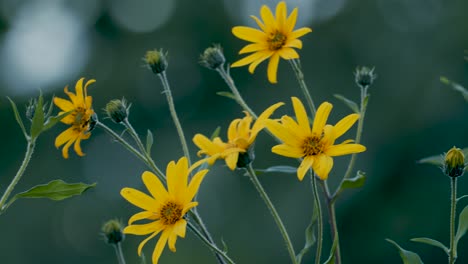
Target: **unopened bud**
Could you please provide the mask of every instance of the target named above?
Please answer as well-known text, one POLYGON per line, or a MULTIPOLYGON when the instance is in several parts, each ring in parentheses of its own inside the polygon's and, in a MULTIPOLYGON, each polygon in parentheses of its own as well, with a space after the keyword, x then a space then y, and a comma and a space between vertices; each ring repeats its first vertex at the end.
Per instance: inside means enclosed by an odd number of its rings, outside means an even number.
POLYGON ((106 104, 105 111, 108 117, 116 123, 120 123, 127 119, 129 114, 129 106, 127 106, 127 103, 125 99, 119 100, 120 99, 115 99, 106 104))
POLYGON ((453 147, 445 154, 444 165, 443 169, 445 174, 448 176, 453 177, 458 177, 462 175, 463 175, 465 168, 465 158, 464 154, 461 149, 454 147, 453 147))
POLYGON ((365 67, 357 67, 355 73, 355 80, 356 84, 362 88, 370 86, 377 77, 376 73, 375 75, 374 72, 374 68, 370 69, 370 68, 363 66, 365 67))
POLYGON ((122 230, 123 230, 123 226, 121 222, 117 219, 113 219, 108 221, 102 226, 102 231, 107 243, 110 244, 117 244, 124 240, 125 235, 124 234, 122 230))
POLYGON ((211 47, 207 48, 200 57, 200 63, 201 65, 210 69, 216 70, 217 68, 222 66, 225 62, 225 58, 221 47, 219 44, 216 44, 211 47))
POLYGON ((237 168, 246 168, 249 164, 253 162, 255 158, 254 148, 253 145, 249 147, 246 152, 243 152, 239 153, 237 164, 236 163, 237 168))
POLYGON ((144 60, 149 68, 156 74, 160 74, 166 70, 168 65, 166 57, 167 54, 164 53, 161 48, 161 50, 157 50, 147 51, 144 60))

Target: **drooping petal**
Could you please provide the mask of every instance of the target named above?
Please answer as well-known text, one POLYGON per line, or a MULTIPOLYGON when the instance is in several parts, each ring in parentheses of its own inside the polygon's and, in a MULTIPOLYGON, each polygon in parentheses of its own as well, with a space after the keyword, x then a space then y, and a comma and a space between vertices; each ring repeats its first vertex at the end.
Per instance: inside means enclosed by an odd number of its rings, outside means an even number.
POLYGON ((264 32, 257 29, 252 28, 243 26, 237 26, 232 28, 232 33, 237 37, 243 40, 245 40, 251 42, 265 42, 266 38, 266 36, 264 32))
POLYGON ((319 107, 317 110, 312 129, 312 133, 316 135, 321 135, 324 127, 328 119, 328 117, 330 113, 333 106, 329 103, 327 102, 323 102, 319 107))
POLYGON ((331 170, 333 166, 333 160, 330 156, 322 154, 321 154, 317 156, 316 156, 313 164, 312 165, 313 169, 316 174, 320 179, 325 180, 328 178, 329 173, 331 170))
POLYGON ((176 252, 176 248, 175 246, 177 239, 177 235, 173 232, 171 232, 168 238, 168 245, 169 249, 173 252, 176 252))
POLYGON ((55 140, 55 147, 57 148, 69 141, 77 137, 77 133, 74 131, 73 127, 71 127, 59 134, 55 140))
POLYGON ((83 156, 85 155, 82 151, 80 144, 81 140, 82 139, 78 136, 74 144, 74 150, 79 156, 83 156))
POLYGON ((305 27, 298 29, 292 32, 288 37, 292 39, 298 38, 302 36, 311 32, 312 32, 312 29, 305 27))
POLYGON ((298 178, 301 182, 309 169, 313 166, 314 162, 314 157, 310 156, 306 156, 303 160, 298 168, 297 173, 298 178))
POLYGON ((295 26, 297 20, 298 8, 294 8, 290 15, 289 16, 286 21, 285 33, 288 34, 290 34, 293 30, 295 26))
POLYGON ((235 152, 226 156, 225 161, 227 166, 232 170, 234 170, 236 168, 238 160, 239 152, 235 152))
POLYGON ((342 119, 334 126, 335 128, 335 138, 337 138, 339 137, 349 130, 359 118, 359 114, 350 114, 342 119))
POLYGON ((294 59, 299 58, 299 54, 292 48, 284 47, 282 49, 278 51, 280 57, 286 60, 294 59))
POLYGON ((173 231, 174 233, 183 238, 185 237, 186 233, 186 226, 187 224, 186 220, 182 219, 175 223, 173 231))
POLYGON ((282 125, 275 121, 271 120, 267 119, 269 120, 265 120, 265 124, 269 131, 286 144, 293 146, 299 146, 303 145, 301 139, 296 137, 295 135, 290 133, 287 128, 283 127, 282 125))
POLYGON ((159 232, 155 232, 150 236, 145 239, 141 242, 140 243, 138 247, 138 255, 141 256, 141 253, 143 248, 146 243, 157 235, 160 231, 159 232))
POLYGON ((78 106, 80 106, 80 102, 81 102, 78 98, 73 92, 69 92, 68 87, 67 85, 64 89, 64 91, 69 97, 71 101, 75 107, 78 106))
POLYGON ((71 146, 73 142, 77 139, 79 135, 75 134, 74 134, 72 138, 66 143, 62 149, 62 156, 66 159, 68 159, 69 155, 68 151, 70 146, 71 146))
POLYGON ((198 202, 187 202, 189 203, 185 203, 182 211, 182 215, 185 215, 188 211, 194 207, 198 206, 198 202))
POLYGON ((263 43, 254 43, 246 45, 246 46, 239 51, 239 54, 243 54, 253 52, 261 51, 269 49, 267 44, 262 42, 263 43))
POLYGON ((136 225, 130 225, 125 227, 123 231, 125 234, 144 235, 155 232, 161 229, 161 225, 160 221, 155 221, 146 224, 136 225))
POLYGON ((123 188, 121 191, 121 196, 134 205, 148 211, 156 212, 158 209, 156 200, 155 200, 146 194, 138 190, 131 188, 123 188))
POLYGON ((271 83, 277 83, 277 73, 279 61, 279 57, 280 58, 278 53, 274 53, 270 58, 267 71, 268 79, 271 83))
POLYGON ((150 193, 155 199, 158 204, 163 202, 169 198, 169 195, 164 186, 158 178, 152 172, 146 171, 142 173, 142 180, 147 189, 150 193))
POLYGON ((256 52, 241 59, 235 62, 230 66, 233 67, 239 67, 247 65, 256 61, 262 57, 263 57, 263 52, 256 52))
POLYGON ((136 221, 144 219, 147 219, 154 218, 155 214, 152 212, 148 211, 144 211, 133 215, 128 221, 128 225, 130 225, 136 221))
POLYGON ((166 244, 169 236, 170 234, 170 233, 167 229, 163 231, 157 243, 152 255, 152 260, 153 264, 158 264, 159 259, 166 244))
POLYGON ((283 1, 282 1, 278 3, 276 7, 276 18, 278 29, 279 30, 284 32, 285 30, 286 21, 287 17, 287 10, 286 3, 283 1))
POLYGON ((301 128, 309 134, 310 134, 310 126, 309 119, 307 115, 306 111, 303 104, 302 103, 297 97, 293 97, 291 98, 292 100, 293 106, 297 121, 301 128))
POLYGON ((289 146, 290 145, 280 144, 282 145, 277 145, 272 148, 272 152, 279 155, 287 157, 296 158, 300 158, 304 156, 303 152, 301 148, 289 146))
POLYGON ((297 39, 287 39, 289 40, 285 43, 284 47, 286 47, 302 49, 302 45, 303 45, 301 40, 297 39))
POLYGON ((284 104, 283 102, 279 102, 269 107, 259 115, 257 119, 252 127, 249 142, 249 144, 252 144, 255 139, 257 135, 265 126, 265 120, 267 120, 273 113, 275 111, 284 104))
POLYGON ((335 145, 331 146, 325 150, 325 153, 330 156, 340 156, 349 154, 358 153, 362 152, 366 150, 366 147, 360 144, 338 144, 340 145, 335 145))
POLYGON ((267 59, 271 57, 274 52, 272 51, 262 51, 258 53, 260 53, 263 55, 255 61, 250 64, 248 69, 251 74, 253 74, 257 66, 262 62, 267 59))

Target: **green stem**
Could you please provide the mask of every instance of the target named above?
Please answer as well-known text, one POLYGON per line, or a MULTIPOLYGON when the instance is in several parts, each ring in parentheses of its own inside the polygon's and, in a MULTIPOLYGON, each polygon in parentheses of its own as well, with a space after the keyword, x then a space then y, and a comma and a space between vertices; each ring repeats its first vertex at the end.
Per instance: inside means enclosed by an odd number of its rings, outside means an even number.
POLYGON ((264 189, 259 181, 251 164, 249 164, 246 169, 249 175, 252 182, 262 198, 267 206, 276 223, 278 228, 280 232, 283 237, 285 243, 292 262, 293 264, 297 264, 296 255, 293 246, 286 229, 280 217, 275 208, 264 189))
POLYGON ((227 256, 225 252, 220 249, 215 245, 213 244, 202 234, 200 232, 191 222, 188 222, 188 225, 189 229, 193 231, 202 242, 214 252, 217 256, 221 256, 224 259, 223 262, 219 262, 221 263, 225 263, 224 260, 231 264, 235 264, 235 262, 227 256))
POLYGON ((216 69, 231 90, 235 97, 236 102, 246 111, 255 119, 257 119, 257 115, 253 112, 243 99, 236 86, 232 78, 228 72, 222 67, 219 67, 216 69))
POLYGON ((5 204, 15 187, 20 180, 24 173, 31 159, 35 146, 35 140, 33 139, 29 139, 28 141, 26 153, 22 163, 19 169, 7 188, 4 193, 0 200, 0 213, 7 209, 8 206, 4 207, 5 204))
POLYGON ((318 235, 317 242, 315 264, 320 264, 323 240, 323 222, 321 205, 319 195, 318 196, 317 180, 313 172, 310 170, 312 189, 314 193, 314 202, 316 207, 318 211, 318 218, 317 237, 318 235))
POLYGON ((115 245, 114 246, 116 253, 118 261, 119 264, 126 264, 126 263, 121 246, 121 243, 118 243, 115 245))
POLYGON ((326 198, 326 202, 329 215, 329 221, 331 230, 332 241, 336 240, 335 259, 335 264, 340 264, 341 262, 341 256, 339 238, 339 234, 337 224, 335 205, 335 203, 330 194, 330 193, 327 182, 323 180, 323 184, 322 184, 326 198))
POLYGON ((187 143, 184 133, 177 114, 176 111, 175 106, 170 88, 165 72, 161 72, 163 73, 158 74, 161 80, 168 103, 170 111, 172 118, 177 130, 182 146, 184 154, 187 158, 188 159, 189 167, 191 166, 191 161, 187 143))
POLYGON ((451 204, 450 225, 450 241, 449 260, 449 264, 454 264, 456 260, 457 256, 456 257, 455 240, 455 227, 456 209, 457 200, 456 202, 457 189, 457 178, 455 177, 451 177, 451 204))
POLYGON ((316 108, 307 86, 304 79, 304 75, 301 69, 300 63, 298 59, 291 59, 289 61, 295 73, 298 82, 301 89, 305 96, 308 105, 312 115, 312 119, 314 117, 316 112, 316 108))

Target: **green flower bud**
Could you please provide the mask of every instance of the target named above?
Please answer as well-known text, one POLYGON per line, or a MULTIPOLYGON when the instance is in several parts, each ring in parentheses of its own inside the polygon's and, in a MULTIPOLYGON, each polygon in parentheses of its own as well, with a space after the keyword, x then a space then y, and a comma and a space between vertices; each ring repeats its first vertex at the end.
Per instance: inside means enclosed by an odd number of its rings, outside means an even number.
POLYGON ((200 63, 201 65, 210 69, 215 70, 220 67, 225 63, 225 59, 222 48, 219 44, 216 44, 211 47, 207 48, 204 52, 200 57, 200 63))
POLYGON ((463 175, 465 168, 465 159, 464 154, 461 149, 454 147, 453 147, 445 154, 444 163, 443 169, 445 174, 450 177, 458 177, 462 175, 463 175))
POLYGON ((240 153, 239 152, 238 160, 236 166, 238 168, 246 168, 249 164, 253 162, 255 158, 254 147, 253 145, 249 147, 246 152, 240 153))
POLYGON ((362 88, 370 86, 377 77, 376 73, 375 75, 374 72, 374 68, 370 69, 370 68, 363 66, 365 67, 357 67, 355 73, 355 80, 356 84, 362 88))
POLYGON ((123 230, 123 226, 121 222, 117 219, 113 219, 108 221, 102 226, 102 231, 107 243, 110 244, 117 244, 123 241, 125 237, 125 236, 122 230, 123 230))
POLYGON ((168 64, 166 59, 167 53, 165 54, 162 50, 157 50, 147 51, 144 60, 149 68, 156 74, 159 74, 163 72, 167 69, 168 64))
POLYGON ((123 98, 122 100, 116 99, 112 100, 106 104, 105 111, 107 115, 110 119, 116 123, 120 123, 128 118, 129 112, 129 106, 127 106, 127 101, 123 98))

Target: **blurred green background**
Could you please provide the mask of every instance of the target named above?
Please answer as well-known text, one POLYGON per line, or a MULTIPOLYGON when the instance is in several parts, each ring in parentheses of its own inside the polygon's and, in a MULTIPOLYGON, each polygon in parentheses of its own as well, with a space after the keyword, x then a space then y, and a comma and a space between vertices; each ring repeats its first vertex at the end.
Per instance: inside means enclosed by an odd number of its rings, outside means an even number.
MULTIPOLYGON (((409 238, 427 236, 448 244, 449 226, 449 180, 434 166, 416 164, 415 160, 446 151, 453 146, 468 147, 468 106, 461 96, 438 81, 441 75, 468 86, 468 64, 462 56, 468 45, 467 1, 417 0, 287 0, 289 11, 295 6, 299 7, 298 27, 309 26, 315 31, 303 37, 304 46, 300 53, 306 81, 317 104, 325 100, 333 103, 332 124, 351 111, 332 96, 337 93, 358 101, 359 90, 354 83, 353 72, 356 66, 375 66, 378 78, 370 90, 371 96, 364 127, 363 142, 369 150, 359 155, 356 168, 367 172, 368 179, 363 189, 347 192, 336 204, 344 263, 401 263, 397 251, 383 239, 391 238, 407 249, 418 252, 425 263, 445 263, 447 258, 441 250, 410 242, 409 238)), ((228 89, 217 73, 197 65, 199 54, 213 43, 222 44, 229 63, 239 59, 238 52, 246 43, 231 35, 231 27, 238 25, 254 25, 248 15, 258 15, 262 3, 274 7, 278 1, 223 0, 175 1, 153 0, 78 1, 56 0, 33 1, 0 0, 0 114, 2 143, 0 149, 0 187, 3 191, 21 163, 26 145, 6 97, 11 97, 23 111, 30 97, 37 96, 40 88, 49 100, 53 94, 63 98, 64 85, 73 86, 81 76, 98 80, 89 90, 101 120, 121 132, 120 128, 107 120, 101 110, 110 99, 125 97, 132 103, 130 120, 141 135, 149 128, 155 136, 153 155, 160 168, 180 157, 182 153, 158 78, 145 68, 141 59, 147 49, 162 48, 169 52, 169 67, 167 72, 180 118, 188 139, 196 133, 210 134, 219 125, 224 136, 231 119, 243 116, 240 107, 233 101, 215 94, 228 89)), ((82 146, 86 156, 81 158, 72 153, 70 159, 64 160, 54 145, 54 139, 66 126, 60 125, 40 137, 30 166, 15 191, 22 191, 57 178, 70 182, 98 182, 97 187, 82 196, 59 202, 44 200, 19 200, 0 219, 0 262, 9 264, 38 263, 117 263, 113 249, 105 244, 100 234, 101 225, 108 219, 117 217, 125 221, 138 210, 119 195, 121 187, 143 188, 140 176, 146 167, 98 128, 82 146)), ((229 248, 229 255, 239 263, 288 263, 289 259, 280 235, 264 204, 242 171, 231 172, 219 161, 205 179, 199 193, 199 210, 217 241, 225 241, 229 248)), ((312 194, 307 180, 300 183, 294 175, 264 174, 260 178, 288 228, 297 252, 303 246, 305 229, 311 216, 312 194)), ((252 76, 244 66, 230 71, 245 99, 257 113, 279 100, 287 103, 277 114, 291 113, 290 96, 303 97, 287 62, 281 61, 277 85, 268 84, 264 62, 252 76)), ((176 254, 165 248, 160 263, 216 263, 211 253, 189 232, 186 239, 178 239, 176 254)), ((296 165, 296 161, 271 154, 270 149, 275 142, 265 133, 261 133, 256 144, 256 169, 274 165, 296 165)), ((138 263, 136 247, 144 237, 128 236, 123 246, 128 263, 138 263)), ((337 158, 330 179, 332 189, 343 173, 349 157, 337 158)), ((459 263, 468 263, 468 237, 459 244, 459 263)), ((468 194, 468 178, 459 180, 459 194, 468 194)), ((324 260, 330 249, 328 228, 325 232, 324 260)), ((145 255, 151 256, 156 239, 144 248, 145 255)), ((310 252, 303 263, 312 263, 314 253, 310 252)), ((193 158, 198 149, 190 143, 193 158)), ((343 137, 353 138, 354 129, 343 137)), ((464 200, 459 205, 460 210, 467 204, 464 200)))

